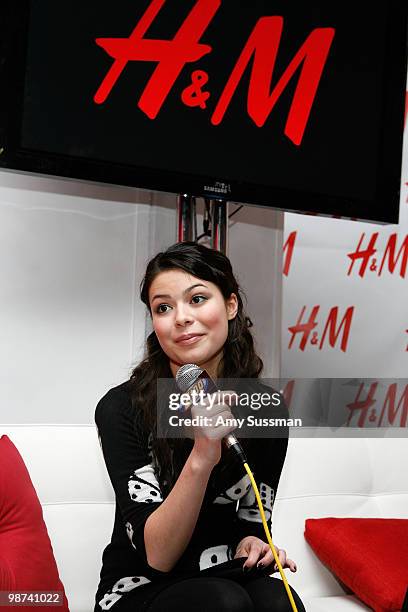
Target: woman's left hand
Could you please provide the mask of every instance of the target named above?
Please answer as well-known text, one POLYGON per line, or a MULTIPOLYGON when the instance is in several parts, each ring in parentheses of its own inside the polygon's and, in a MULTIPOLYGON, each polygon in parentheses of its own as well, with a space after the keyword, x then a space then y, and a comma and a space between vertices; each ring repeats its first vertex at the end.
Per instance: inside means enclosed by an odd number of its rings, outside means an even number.
MULTIPOLYGON (((245 557, 246 555, 247 558, 243 565, 243 568, 250 568, 256 565, 259 567, 267 567, 273 564, 272 572, 278 571, 278 568, 271 550, 269 544, 254 536, 248 536, 239 541, 234 558, 245 557)), ((275 549, 283 569, 288 568, 293 572, 297 572, 297 564, 286 556, 286 551, 275 546, 275 549)))

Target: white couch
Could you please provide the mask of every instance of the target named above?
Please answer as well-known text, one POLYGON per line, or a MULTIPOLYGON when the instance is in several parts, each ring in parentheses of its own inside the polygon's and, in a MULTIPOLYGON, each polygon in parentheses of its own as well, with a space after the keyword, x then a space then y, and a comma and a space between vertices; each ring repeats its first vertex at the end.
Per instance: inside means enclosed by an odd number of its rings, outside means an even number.
MULTIPOLYGON (((366 438, 353 439, 306 438, 290 440, 288 453, 274 509, 273 538, 298 563, 298 572, 294 574, 285 570, 289 582, 303 598, 307 612, 350 612, 369 609, 352 596, 348 596, 333 576, 321 564, 303 538, 305 519, 329 516, 346 517, 385 517, 406 518, 408 505, 408 445, 405 438, 366 438)), ((53 547, 61 578, 66 590, 71 612, 92 612, 93 598, 99 579, 102 551, 110 539, 114 516, 114 502, 112 489, 106 471, 95 428, 91 426, 47 425, 0 426, 0 435, 7 434, 19 450, 25 462, 43 507, 43 513, 53 547)))

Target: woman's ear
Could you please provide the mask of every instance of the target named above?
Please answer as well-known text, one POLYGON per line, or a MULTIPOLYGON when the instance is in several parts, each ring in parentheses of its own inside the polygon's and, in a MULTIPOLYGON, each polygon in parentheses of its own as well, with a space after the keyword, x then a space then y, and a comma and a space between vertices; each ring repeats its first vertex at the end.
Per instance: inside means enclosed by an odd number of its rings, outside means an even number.
POLYGON ((231 293, 230 297, 226 300, 226 305, 228 320, 230 320, 234 319, 238 311, 238 301, 237 297, 235 293, 231 293))

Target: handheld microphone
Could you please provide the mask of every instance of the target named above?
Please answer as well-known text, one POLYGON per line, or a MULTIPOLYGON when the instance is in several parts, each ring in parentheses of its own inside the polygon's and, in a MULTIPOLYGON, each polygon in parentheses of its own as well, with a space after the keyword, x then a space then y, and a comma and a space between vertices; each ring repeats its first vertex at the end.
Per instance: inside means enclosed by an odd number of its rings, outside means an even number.
MULTIPOLYGON (((194 364, 186 364, 181 366, 176 375, 176 383, 182 393, 192 394, 193 392, 200 393, 201 390, 205 393, 213 393, 218 391, 218 389, 214 382, 206 371, 194 364)), ((227 448, 233 448, 235 452, 239 457, 243 463, 248 462, 242 447, 233 433, 229 433, 223 440, 227 448)))

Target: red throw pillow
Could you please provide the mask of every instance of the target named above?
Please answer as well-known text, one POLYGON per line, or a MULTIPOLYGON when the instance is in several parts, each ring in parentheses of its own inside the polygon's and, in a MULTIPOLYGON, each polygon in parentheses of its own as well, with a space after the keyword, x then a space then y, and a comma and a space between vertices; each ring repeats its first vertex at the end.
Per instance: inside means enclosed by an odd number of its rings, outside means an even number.
POLYGON ((7 436, 3 435, 0 440, 0 591, 26 592, 30 591, 45 592, 43 591, 62 592, 63 605, 49 606, 18 606, 15 610, 30 612, 34 610, 69 612, 68 605, 63 585, 60 580, 51 544, 43 517, 42 508, 23 460, 16 447, 7 436))
POLYGON ((305 538, 321 561, 347 586, 365 603, 377 612, 393 612, 401 610, 408 584, 408 519, 336 518, 324 518, 320 519, 307 519, 305 523, 305 538))

